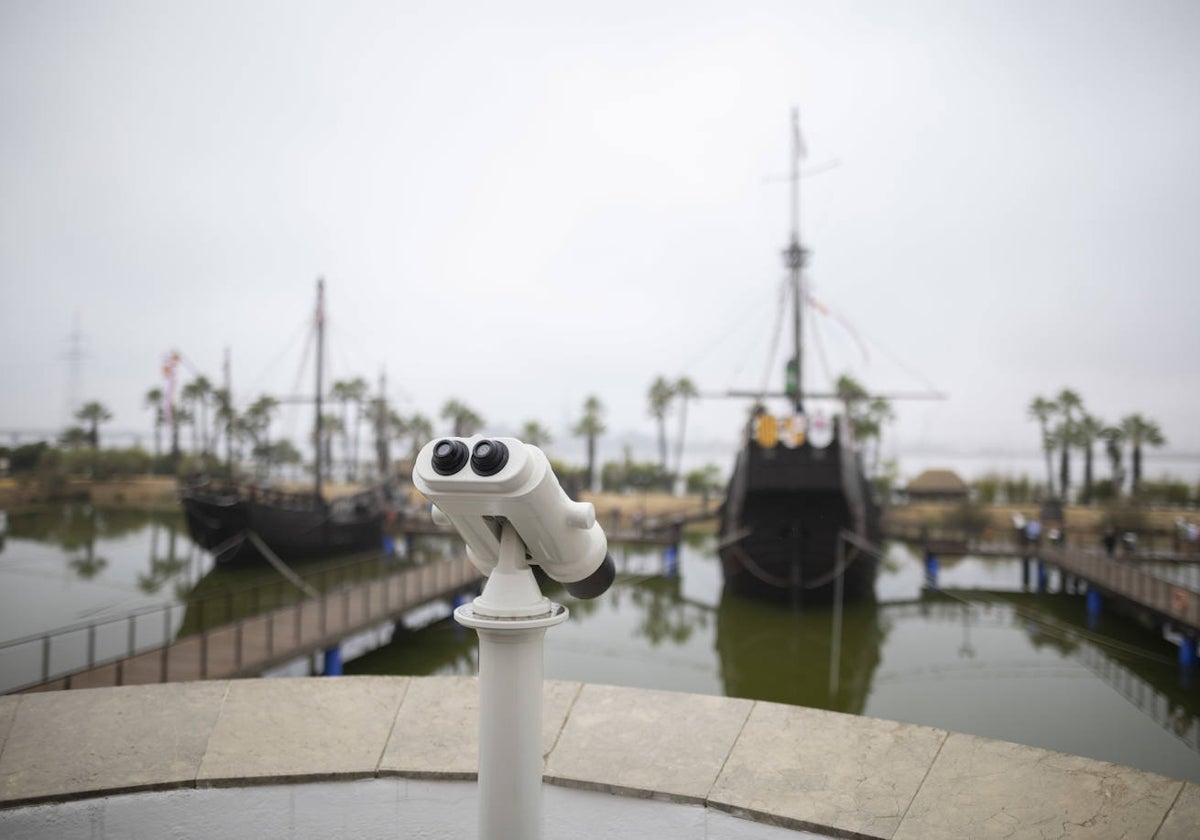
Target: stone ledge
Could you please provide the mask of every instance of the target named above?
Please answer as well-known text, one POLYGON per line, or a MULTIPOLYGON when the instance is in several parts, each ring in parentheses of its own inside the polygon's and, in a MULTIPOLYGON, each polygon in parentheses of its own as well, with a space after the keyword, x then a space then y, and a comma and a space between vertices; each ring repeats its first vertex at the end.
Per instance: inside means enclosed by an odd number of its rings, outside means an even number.
MULTIPOLYGON (((1200 786, 1117 765, 925 727, 757 701, 564 682, 545 683, 542 743, 548 784, 647 799, 698 804, 763 823, 845 837, 898 838, 1138 836, 1166 840, 1193 836, 1200 819, 1200 786)), ((395 776, 429 780, 473 780, 477 753, 478 682, 468 677, 345 677, 186 683, 42 693, 0 698, 0 808, 154 790, 395 776)))

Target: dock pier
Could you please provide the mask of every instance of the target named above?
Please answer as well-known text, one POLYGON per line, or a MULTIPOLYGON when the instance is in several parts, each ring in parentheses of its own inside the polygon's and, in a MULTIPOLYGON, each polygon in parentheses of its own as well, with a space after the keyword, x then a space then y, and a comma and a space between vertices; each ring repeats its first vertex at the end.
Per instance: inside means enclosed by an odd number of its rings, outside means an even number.
POLYGON ((41 648, 41 678, 12 689, 16 693, 255 676, 304 656, 336 650, 342 640, 396 619, 416 607, 476 587, 483 578, 463 554, 446 559, 409 567, 372 579, 349 583, 314 597, 192 632, 149 649, 133 650, 102 662, 95 663, 95 630, 87 633, 88 665, 65 673, 50 675, 51 633, 37 638, 41 648))

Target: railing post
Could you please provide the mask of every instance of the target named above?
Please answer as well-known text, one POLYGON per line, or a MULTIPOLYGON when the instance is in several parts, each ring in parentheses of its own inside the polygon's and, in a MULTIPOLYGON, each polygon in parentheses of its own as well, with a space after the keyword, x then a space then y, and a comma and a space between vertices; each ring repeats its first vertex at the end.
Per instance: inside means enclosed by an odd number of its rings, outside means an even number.
POLYGON ((87 660, 87 666, 90 670, 94 666, 95 660, 96 625, 93 623, 88 625, 87 660))
POLYGON ((48 634, 42 637, 42 682, 46 682, 49 680, 50 666, 51 639, 48 634))
POLYGON ((302 618, 303 600, 293 604, 293 608, 295 617, 294 622, 294 643, 298 648, 301 644, 302 628, 302 618))
POLYGON ((274 648, 273 638, 274 634, 274 628, 276 612, 271 611, 267 613, 267 655, 269 659, 273 656, 274 648))
POLYGON ((205 632, 200 632, 200 673, 201 679, 207 679, 208 675, 208 634, 205 632))
POLYGON ((160 670, 161 682, 167 682, 169 666, 168 664, 170 629, 170 620, 171 606, 168 604, 164 611, 164 628, 160 662, 160 670))
POLYGON ((130 615, 128 621, 128 636, 127 640, 128 644, 128 656, 132 657, 135 651, 136 645, 136 615, 130 615))
POLYGON ((243 663, 243 621, 239 619, 236 624, 235 631, 235 666, 236 670, 240 671, 243 663))

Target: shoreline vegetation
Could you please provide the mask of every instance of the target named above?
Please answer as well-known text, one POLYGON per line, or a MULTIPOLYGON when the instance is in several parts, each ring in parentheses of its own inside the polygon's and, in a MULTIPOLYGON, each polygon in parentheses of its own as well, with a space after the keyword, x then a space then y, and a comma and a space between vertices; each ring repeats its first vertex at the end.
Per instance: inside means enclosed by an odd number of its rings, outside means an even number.
MULTIPOLYGON (((16 513, 48 504, 76 501, 104 509, 174 512, 179 510, 176 480, 168 476, 136 476, 106 479, 66 477, 50 495, 35 479, 18 477, 0 478, 0 510, 16 513)), ((894 503, 885 508, 885 530, 894 533, 920 528, 970 532, 1001 537, 1013 533, 1013 518, 1038 519, 1042 510, 1036 502, 927 502, 894 503)), ((599 521, 607 528, 616 522, 627 528, 707 511, 715 514, 721 503, 720 494, 689 494, 678 496, 659 491, 619 493, 615 492, 581 493, 580 499, 594 503, 599 521)), ((1200 520, 1200 512, 1193 505, 1137 505, 1127 502, 1123 504, 1063 505, 1063 526, 1068 533, 1100 533, 1110 525, 1139 532, 1165 534, 1174 532, 1180 519, 1200 520)), ((331 498, 361 489, 352 483, 326 487, 331 498)), ((703 532, 715 529, 715 518, 691 523, 688 529, 703 532)), ((421 495, 410 489, 414 503, 424 505, 421 495)))

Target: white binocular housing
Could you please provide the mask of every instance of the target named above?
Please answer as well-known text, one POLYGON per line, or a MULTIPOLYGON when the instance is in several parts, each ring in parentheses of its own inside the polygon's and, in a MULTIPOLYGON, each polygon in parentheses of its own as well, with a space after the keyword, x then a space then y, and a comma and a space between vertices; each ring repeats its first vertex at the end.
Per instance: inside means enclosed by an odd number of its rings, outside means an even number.
POLYGON ((551 578, 564 584, 568 592, 578 598, 594 598, 608 589, 615 576, 615 567, 607 552, 607 538, 596 520, 593 504, 572 501, 562 488, 542 450, 513 438, 486 438, 478 435, 466 438, 442 437, 423 446, 413 468, 413 485, 432 502, 434 521, 452 524, 466 542, 469 560, 487 577, 496 567, 499 559, 501 527, 508 522, 525 545, 527 563, 540 566, 551 578))

